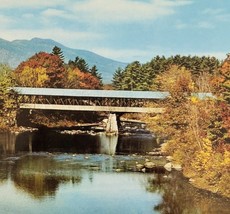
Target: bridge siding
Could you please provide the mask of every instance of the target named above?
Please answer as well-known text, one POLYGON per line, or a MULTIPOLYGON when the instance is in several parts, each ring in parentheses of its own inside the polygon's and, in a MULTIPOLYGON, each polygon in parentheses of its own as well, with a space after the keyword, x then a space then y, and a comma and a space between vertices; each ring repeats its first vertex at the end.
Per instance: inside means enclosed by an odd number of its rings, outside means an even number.
POLYGON ((133 113, 162 113, 164 109, 163 108, 159 108, 141 107, 124 107, 104 106, 93 106, 73 105, 67 105, 47 104, 34 104, 24 103, 20 105, 21 110, 22 109, 31 109, 50 110, 59 110, 78 111, 93 111, 110 112, 114 112, 133 113))

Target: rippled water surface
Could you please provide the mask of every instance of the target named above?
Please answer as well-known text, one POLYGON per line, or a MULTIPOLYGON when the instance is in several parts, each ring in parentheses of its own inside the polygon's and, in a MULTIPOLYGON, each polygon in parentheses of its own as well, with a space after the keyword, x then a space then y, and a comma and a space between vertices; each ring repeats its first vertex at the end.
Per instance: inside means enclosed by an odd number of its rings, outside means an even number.
POLYGON ((146 173, 140 172, 136 169, 136 163, 144 163, 146 158, 160 165, 165 162, 161 157, 143 156, 148 152, 153 150, 157 145, 154 138, 148 134, 141 134, 128 136, 108 137, 102 134, 91 135, 85 134, 64 134, 54 131, 39 132, 16 134, 5 133, 0 135, 0 213, 29 213, 33 214, 42 213, 88 213, 112 213, 121 214, 132 213, 136 214, 161 213, 175 213, 202 214, 211 213, 215 214, 224 213, 229 213, 230 205, 228 200, 194 188, 183 178, 179 172, 168 172, 160 167, 155 171, 146 173))

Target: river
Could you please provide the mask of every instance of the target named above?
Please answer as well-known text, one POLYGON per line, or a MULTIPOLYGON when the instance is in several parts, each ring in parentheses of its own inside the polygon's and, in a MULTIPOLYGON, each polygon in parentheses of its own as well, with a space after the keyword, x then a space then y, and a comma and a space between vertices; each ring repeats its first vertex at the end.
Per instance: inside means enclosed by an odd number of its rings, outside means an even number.
POLYGON ((22 213, 35 214, 41 213, 46 214, 80 213, 89 214, 93 213, 106 214, 144 214, 153 213, 176 214, 227 214, 230 210, 229 200, 207 192, 196 189, 177 171, 167 172, 163 167, 158 167, 153 172, 141 172, 135 167, 137 163, 143 163, 147 159, 161 166, 166 162, 162 156, 147 156, 146 153, 152 151, 159 146, 153 136, 148 133, 125 134, 118 136, 108 137, 102 133, 68 132, 40 130, 15 134, 11 133, 0 133, 0 214, 18 214, 22 213))

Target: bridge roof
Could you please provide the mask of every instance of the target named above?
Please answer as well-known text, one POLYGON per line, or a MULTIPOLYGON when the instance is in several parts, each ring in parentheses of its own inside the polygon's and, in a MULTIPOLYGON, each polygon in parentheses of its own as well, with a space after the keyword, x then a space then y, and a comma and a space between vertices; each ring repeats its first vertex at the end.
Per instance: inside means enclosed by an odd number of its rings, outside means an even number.
POLYGON ((48 88, 40 88, 20 87, 13 87, 15 88, 11 88, 20 94, 27 95, 47 96, 51 96, 72 97, 84 97, 105 98, 122 98, 141 99, 165 99, 169 94, 168 92, 152 91, 139 91, 109 90, 98 90, 78 89, 68 89, 48 88))

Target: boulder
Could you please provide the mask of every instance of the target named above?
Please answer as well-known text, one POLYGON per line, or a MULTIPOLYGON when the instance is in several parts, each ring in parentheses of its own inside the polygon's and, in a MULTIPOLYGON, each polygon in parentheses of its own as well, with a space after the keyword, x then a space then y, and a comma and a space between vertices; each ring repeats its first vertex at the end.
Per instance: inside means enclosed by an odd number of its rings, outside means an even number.
POLYGON ((164 167, 167 171, 171 171, 172 169, 172 163, 168 163, 164 165, 164 167))
POLYGON ((139 171, 140 170, 145 167, 144 166, 143 164, 137 164, 136 167, 139 171))
POLYGON ((162 153, 158 151, 151 151, 153 152, 148 152, 149 155, 154 156, 158 156, 162 155, 162 153))
POLYGON ((180 171, 182 170, 182 166, 179 164, 173 163, 172 166, 175 170, 180 171))
POLYGON ((172 156, 168 156, 165 158, 169 161, 172 161, 173 159, 173 157, 172 156))
POLYGON ((150 161, 149 161, 144 164, 145 168, 150 169, 154 168, 156 166, 155 163, 154 163, 150 161))

